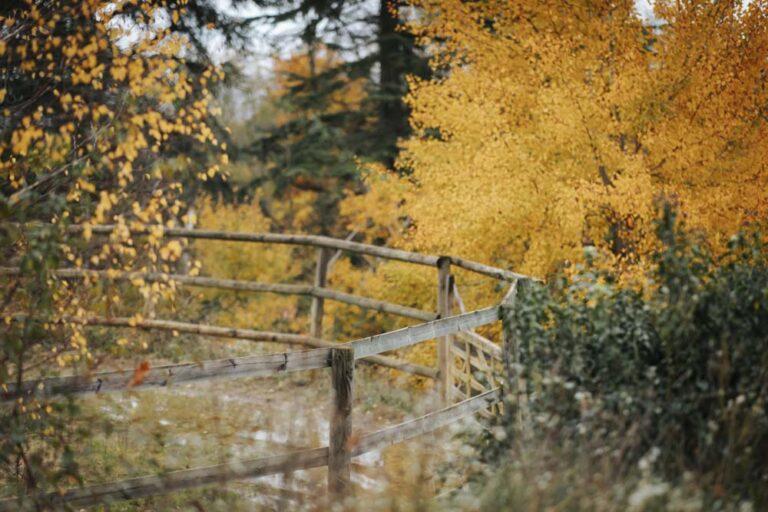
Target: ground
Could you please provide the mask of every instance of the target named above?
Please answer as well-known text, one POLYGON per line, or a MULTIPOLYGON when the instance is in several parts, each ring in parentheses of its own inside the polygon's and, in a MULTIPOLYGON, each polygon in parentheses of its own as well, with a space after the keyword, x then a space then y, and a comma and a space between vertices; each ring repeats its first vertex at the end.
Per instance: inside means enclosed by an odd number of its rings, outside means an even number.
MULTIPOLYGON (((83 466, 87 484, 171 470, 210 465, 233 459, 257 458, 327 445, 331 392, 328 369, 265 378, 249 378, 203 381, 160 389, 145 389, 121 393, 108 393, 80 398, 89 427, 100 425, 90 442, 82 446, 75 460, 88 461, 83 466)), ((450 472, 451 465, 463 465, 461 442, 451 434, 466 427, 466 423, 379 451, 371 452, 355 459, 353 467, 356 507, 364 502, 366 510, 399 508, 398 503, 408 503, 407 510, 422 501, 426 502, 462 483, 460 472, 450 472)), ((270 510, 323 509, 326 473, 325 467, 311 470, 236 482, 113 506, 109 510, 270 510)), ((358 363, 355 376, 355 396, 353 416, 353 436, 367 433, 439 409, 434 390, 403 375, 393 377, 393 373, 358 363)), ((188 337, 174 343, 203 343, 212 347, 202 350, 207 357, 279 350, 277 345, 236 342, 222 345, 221 341, 188 337)))

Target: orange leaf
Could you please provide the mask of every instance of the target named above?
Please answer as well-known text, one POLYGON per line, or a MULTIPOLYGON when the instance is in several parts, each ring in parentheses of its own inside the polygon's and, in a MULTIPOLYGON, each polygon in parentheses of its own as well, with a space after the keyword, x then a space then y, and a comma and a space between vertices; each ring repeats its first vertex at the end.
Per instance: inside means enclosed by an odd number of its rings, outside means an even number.
POLYGON ((143 381, 146 375, 150 369, 150 365, 148 361, 144 360, 135 368, 133 376, 131 382, 129 383, 129 387, 140 385, 143 381))

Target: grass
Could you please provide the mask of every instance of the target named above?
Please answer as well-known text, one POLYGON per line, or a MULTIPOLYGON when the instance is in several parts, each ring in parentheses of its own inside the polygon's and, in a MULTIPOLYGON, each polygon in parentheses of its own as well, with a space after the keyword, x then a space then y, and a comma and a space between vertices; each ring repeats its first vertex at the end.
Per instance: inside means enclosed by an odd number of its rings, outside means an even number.
MULTIPOLYGON (((179 469, 215 464, 234 459, 255 458, 319 446, 327 445, 328 413, 331 397, 330 380, 327 371, 319 370, 262 379, 251 378, 205 381, 166 388, 86 396, 78 400, 83 412, 78 421, 92 431, 90 442, 76 447, 75 459, 79 461, 85 484, 91 484, 179 469)), ((362 458, 353 467, 356 494, 369 510, 416 510, 411 507, 438 492, 443 476, 434 470, 447 453, 444 434, 420 438, 362 458)), ((151 510, 231 510, 273 509, 282 507, 308 509, 318 506, 325 491, 325 468, 243 482, 236 482, 113 505, 108 510, 132 511, 151 510)), ((436 408, 431 390, 413 387, 408 377, 393 378, 388 370, 361 365, 356 370, 354 422, 355 432, 369 432, 436 408)), ((211 340, 189 336, 169 337, 161 353, 168 356, 179 352, 175 344, 195 347, 185 361, 274 351, 275 345, 211 340)), ((135 360, 123 360, 119 367, 131 367, 135 360)))

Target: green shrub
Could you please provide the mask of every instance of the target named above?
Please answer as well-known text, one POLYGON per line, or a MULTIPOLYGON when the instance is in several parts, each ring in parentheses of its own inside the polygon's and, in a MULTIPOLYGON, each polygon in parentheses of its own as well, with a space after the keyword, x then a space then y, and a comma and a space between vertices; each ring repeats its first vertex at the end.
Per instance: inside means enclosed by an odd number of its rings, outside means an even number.
POLYGON ((572 279, 560 278, 554 285, 529 287, 519 294, 512 325, 520 343, 520 359, 529 401, 522 410, 528 423, 516 420, 515 401, 508 397, 509 413, 502 421, 505 441, 487 454, 495 464, 508 464, 511 457, 518 457, 522 439, 567 451, 573 458, 609 461, 613 476, 630 475, 650 465, 655 473, 672 485, 682 485, 683 475, 693 476, 704 494, 703 507, 714 508, 748 500, 759 510, 768 508, 768 268, 765 249, 759 234, 734 236, 726 253, 715 257, 693 235, 676 226, 674 213, 667 208, 656 226, 660 244, 645 292, 620 286, 613 275, 590 264, 572 279))

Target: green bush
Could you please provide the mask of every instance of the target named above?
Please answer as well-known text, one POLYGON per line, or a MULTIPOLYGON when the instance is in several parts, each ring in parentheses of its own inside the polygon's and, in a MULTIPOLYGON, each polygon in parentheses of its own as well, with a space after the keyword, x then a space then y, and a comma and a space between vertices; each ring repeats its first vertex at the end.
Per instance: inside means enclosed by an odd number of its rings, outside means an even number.
POLYGON ((613 476, 630 475, 647 466, 672 486, 683 485, 683 476, 694 477, 703 494, 702 508, 714 508, 747 501, 762 511, 768 508, 768 268, 765 248, 758 233, 733 237, 725 254, 714 256, 696 237, 675 225, 675 214, 667 208, 656 226, 660 247, 654 256, 655 266, 648 276, 649 285, 643 292, 618 285, 615 276, 590 264, 572 279, 561 278, 549 286, 533 286, 519 293, 512 324, 520 346, 520 362, 529 400, 520 423, 513 398, 508 397, 508 414, 502 421, 504 443, 488 454, 493 463, 509 465, 511 457, 520 457, 519 449, 527 434, 529 443, 544 442, 578 460, 608 461, 613 476))

